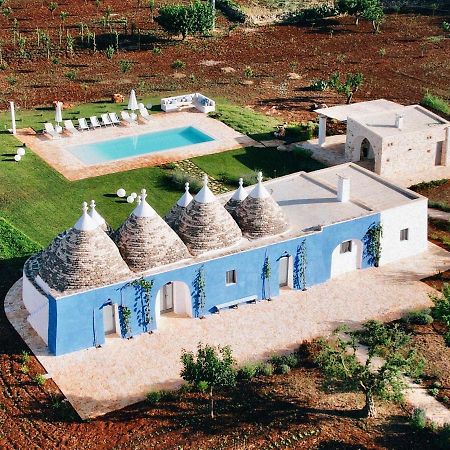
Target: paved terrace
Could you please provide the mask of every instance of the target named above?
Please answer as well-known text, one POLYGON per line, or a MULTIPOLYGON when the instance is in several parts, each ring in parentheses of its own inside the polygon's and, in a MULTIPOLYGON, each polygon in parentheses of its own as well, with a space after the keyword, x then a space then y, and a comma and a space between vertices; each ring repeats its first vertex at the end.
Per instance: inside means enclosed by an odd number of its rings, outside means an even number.
POLYGON ((44 135, 38 135, 31 129, 20 129, 17 133, 17 137, 51 166, 65 177, 71 181, 144 167, 153 166, 203 155, 221 152, 237 148, 256 145, 256 141, 243 134, 237 132, 223 123, 198 112, 184 111, 186 112, 177 112, 154 114, 148 123, 136 125, 122 125, 114 127, 104 127, 94 130, 82 132, 75 136, 65 136, 61 139, 53 140, 44 135), (128 136, 132 136, 175 128, 185 127, 186 126, 193 126, 216 140, 164 151, 93 165, 86 165, 66 149, 71 145, 89 144, 128 136))
POLYGON ((104 348, 94 348, 56 357, 49 355, 43 342, 26 321, 27 314, 21 298, 22 280, 17 281, 5 298, 5 310, 8 318, 81 417, 94 417, 126 406, 144 399, 146 393, 152 390, 176 388, 181 385, 180 372, 180 355, 182 349, 195 350, 198 342, 213 344, 230 345, 239 363, 270 358, 273 354, 294 350, 303 340, 330 333, 339 325, 345 323, 352 327, 372 318, 390 320, 400 317, 405 311, 430 305, 428 294, 434 290, 418 280, 425 277, 450 268, 450 253, 430 243, 428 251, 413 258, 399 261, 379 268, 372 268, 343 275, 321 285, 317 285, 305 291, 284 290, 281 295, 271 302, 261 301, 253 305, 240 306, 238 310, 228 310, 204 319, 183 318, 167 315, 161 318, 161 329, 153 334, 144 334, 129 340, 109 337, 104 348))

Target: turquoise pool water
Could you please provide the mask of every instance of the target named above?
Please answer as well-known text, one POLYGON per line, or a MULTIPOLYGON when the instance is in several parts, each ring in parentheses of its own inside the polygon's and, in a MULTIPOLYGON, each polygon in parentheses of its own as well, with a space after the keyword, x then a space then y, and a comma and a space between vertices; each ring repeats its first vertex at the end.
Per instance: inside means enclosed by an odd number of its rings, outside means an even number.
POLYGON ((194 127, 191 126, 148 133, 135 136, 129 136, 95 143, 71 146, 67 148, 70 152, 84 163, 90 165, 143 155, 195 144, 214 141, 214 139, 194 127))

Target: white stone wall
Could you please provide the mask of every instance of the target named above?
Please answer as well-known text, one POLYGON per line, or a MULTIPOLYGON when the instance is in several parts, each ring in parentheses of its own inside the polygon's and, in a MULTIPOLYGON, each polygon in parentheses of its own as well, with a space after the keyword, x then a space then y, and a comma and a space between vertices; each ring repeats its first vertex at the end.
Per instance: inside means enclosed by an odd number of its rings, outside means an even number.
POLYGON ((381 256, 380 265, 386 264, 393 261, 412 256, 427 250, 427 199, 421 198, 407 204, 390 209, 381 212, 381 221, 383 228, 383 235, 381 243, 382 251, 381 256), (409 228, 409 239, 405 241, 400 241, 400 230, 409 228))
POLYGON ((27 318, 28 321, 37 333, 48 346, 48 332, 49 310, 48 301, 47 297, 40 292, 38 290, 24 274, 23 279, 23 287, 22 294, 24 303, 29 315, 27 318))
POLYGON ((411 132, 406 134, 400 133, 395 136, 386 137, 383 141, 382 145, 380 166, 381 168, 380 175, 394 179, 398 175, 402 176, 406 173, 412 176, 416 173, 419 177, 424 172, 436 170, 436 154, 438 142, 443 142, 441 165, 448 165, 448 158, 449 152, 445 150, 448 144, 447 139, 447 133, 445 128, 436 126, 424 131, 411 132))

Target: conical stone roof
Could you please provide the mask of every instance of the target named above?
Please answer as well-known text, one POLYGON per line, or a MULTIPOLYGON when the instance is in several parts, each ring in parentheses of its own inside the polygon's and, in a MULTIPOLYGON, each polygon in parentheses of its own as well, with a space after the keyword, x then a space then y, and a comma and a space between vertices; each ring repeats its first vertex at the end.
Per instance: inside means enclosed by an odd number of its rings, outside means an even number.
POLYGON ((208 251, 223 248, 235 244, 242 238, 242 234, 238 226, 231 216, 210 190, 208 186, 207 176, 204 177, 204 186, 184 210, 181 215, 178 228, 178 233, 192 254, 197 255, 208 251))
POLYGON ((82 215, 74 227, 58 235, 46 249, 42 252, 40 261, 39 274, 44 281, 53 289, 60 292, 90 288, 113 283, 131 275, 116 246, 112 240, 90 216, 87 211, 87 203, 84 202, 82 215))
POLYGON ((109 235, 111 236, 113 232, 112 228, 98 212, 96 208, 96 204, 94 200, 91 200, 90 205, 90 209, 88 213, 91 218, 109 235))
POLYGON ((262 184, 262 173, 258 172, 258 183, 245 199, 239 204, 235 210, 236 219, 243 233, 250 238, 254 239, 277 234, 284 232, 288 227, 288 223, 281 208, 262 184))
POLYGON ((185 192, 183 195, 171 209, 168 213, 164 218, 164 219, 169 226, 176 231, 178 230, 179 223, 181 215, 184 210, 191 202, 193 198, 189 191, 189 184, 187 181, 185 184, 185 192))
POLYGON ((248 195, 247 191, 244 189, 243 184, 243 178, 239 178, 239 186, 230 199, 226 202, 225 207, 227 210, 235 220, 237 219, 235 211, 236 211, 236 209, 241 203, 248 195))
POLYGON ((127 219, 116 232, 114 237, 120 252, 123 258, 133 272, 140 272, 148 270, 155 267, 166 265, 185 258, 190 257, 186 247, 178 236, 167 224, 153 209, 146 201, 147 194, 144 188, 141 193, 141 201, 127 219))

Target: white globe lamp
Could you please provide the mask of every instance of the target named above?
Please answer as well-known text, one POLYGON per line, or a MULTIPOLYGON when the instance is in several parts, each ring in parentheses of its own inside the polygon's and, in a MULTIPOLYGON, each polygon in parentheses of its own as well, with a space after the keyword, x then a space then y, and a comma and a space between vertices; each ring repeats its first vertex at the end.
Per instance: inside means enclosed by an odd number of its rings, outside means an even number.
POLYGON ((122 198, 126 196, 126 192, 125 189, 121 188, 119 188, 116 193, 118 197, 122 198))
POLYGON ((137 198, 137 193, 135 192, 133 192, 129 195, 135 199, 137 198))
POLYGON ((25 154, 25 149, 21 147, 17 149, 17 155, 22 156, 26 155, 25 154))
POLYGON ((132 203, 134 202, 134 197, 130 195, 130 196, 127 197, 127 202, 131 204, 132 203))
POLYGON ((17 162, 19 162, 22 158, 22 156, 17 154, 14 156, 14 160, 17 162))

